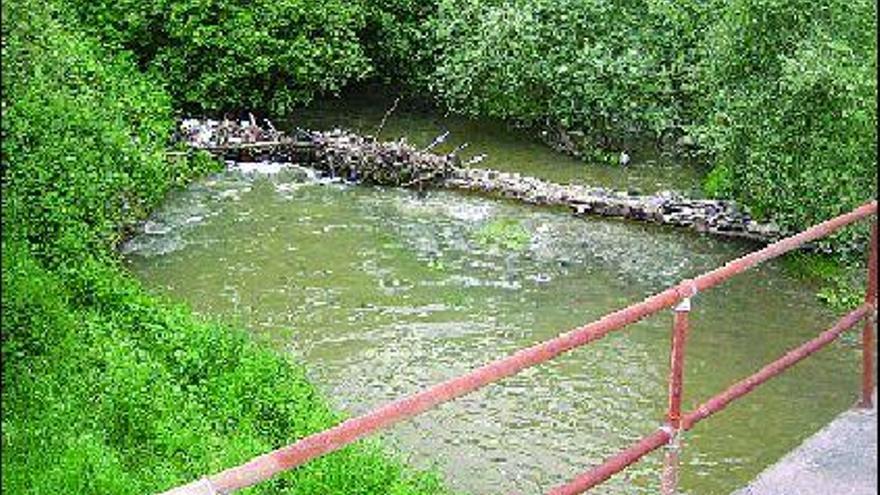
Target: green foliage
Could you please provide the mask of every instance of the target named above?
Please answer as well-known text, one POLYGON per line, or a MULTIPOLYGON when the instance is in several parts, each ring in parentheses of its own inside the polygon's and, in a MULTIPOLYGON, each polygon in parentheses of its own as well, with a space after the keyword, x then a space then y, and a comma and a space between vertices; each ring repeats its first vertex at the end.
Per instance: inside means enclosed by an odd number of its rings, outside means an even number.
MULTIPOLYGON (((716 153, 717 165, 706 186, 709 192, 729 195, 742 201, 761 217, 771 217, 783 227, 795 231, 845 212, 876 195, 876 3, 863 0, 853 1, 740 0, 730 3, 706 40, 705 92, 712 105, 700 126, 704 145, 716 153)), ((862 249, 867 231, 863 228, 845 231, 833 241, 839 250, 862 249)))
POLYGON ((491 221, 480 228, 475 234, 476 241, 485 246, 492 246, 499 247, 505 250, 516 251, 524 249, 531 240, 531 236, 518 220, 509 218, 502 218, 491 221))
MULTIPOLYGON (((876 195, 876 3, 865 0, 849 1, 766 0, 702 1, 638 0, 619 2, 567 0, 440 0, 437 16, 430 22, 437 41, 438 61, 429 86, 455 111, 517 120, 530 124, 584 130, 584 157, 595 157, 589 146, 617 148, 628 135, 648 135, 665 143, 686 134, 695 139, 703 158, 716 166, 704 185, 708 194, 738 199, 760 218, 773 220, 785 229, 798 230, 848 210, 876 195)), ((866 229, 848 230, 823 245, 844 251, 865 245, 866 229)))
MULTIPOLYGON (((716 152, 716 170, 725 170, 722 190, 748 204, 759 217, 770 217, 788 230, 798 230, 848 211, 876 195, 877 86, 876 73, 877 48, 875 35, 877 14, 875 2, 753 0, 732 2, 707 40, 706 75, 706 95, 714 95, 711 109, 702 125, 704 144, 716 152)), ((867 231, 863 228, 845 231, 833 241, 839 250, 862 249, 867 231)))
POLYGON ((612 138, 638 132, 657 136, 686 122, 691 112, 691 94, 695 85, 698 35, 711 17, 718 2, 673 2, 664 0, 616 2, 569 0, 519 0, 512 2, 495 2, 472 0, 441 0, 438 15, 434 23, 441 53, 433 83, 434 90, 457 111, 518 119, 530 123, 558 123, 567 128, 583 129, 598 143, 608 144, 612 138))
POLYGON ((435 62, 433 58, 436 43, 429 22, 434 18, 437 8, 437 0, 361 0, 366 18, 366 23, 360 37, 367 55, 378 77, 386 84, 398 85, 410 90, 424 89, 428 83, 428 78, 435 62))
POLYGON ((733 180, 730 168, 721 164, 717 164, 707 175, 704 181, 703 188, 705 193, 710 197, 730 197, 732 193, 733 180))
MULTIPOLYGON (((148 296, 126 275, 102 259, 82 259, 77 269, 61 277, 43 267, 23 244, 4 241, 3 250, 3 441, 3 489, 13 493, 153 493, 236 464, 339 422, 342 418, 332 410, 305 377, 303 369, 252 342, 242 331, 198 321, 187 309, 148 296), (80 289, 93 291, 92 297, 83 299, 80 289)), ((409 474, 401 463, 385 456, 374 442, 331 454, 254 489, 253 493, 435 493, 444 491, 435 476, 409 474)))
POLYGON ((217 112, 244 109, 265 111, 275 115, 286 114, 296 105, 308 102, 316 93, 337 91, 346 83, 364 78, 372 70, 358 36, 365 25, 365 15, 359 3, 340 0, 262 0, 255 2, 238 0, 162 0, 155 2, 100 0, 74 0, 72 4, 85 24, 104 40, 135 51, 143 65, 163 77, 178 106, 195 111, 217 112))
MULTIPOLYGON (((2 304, 2 491, 20 494, 133 494, 154 493, 238 463, 339 422, 341 416, 331 410, 299 366, 252 342, 244 332, 197 319, 187 309, 150 296, 119 266, 112 250, 127 225, 143 217, 173 187, 217 164, 199 157, 169 162, 163 153, 172 122, 168 96, 125 55, 115 55, 68 27, 64 9, 51 2, 16 0, 3 3, 2 304)), ((376 443, 362 443, 329 455, 253 489, 250 493, 435 493, 444 491, 435 475, 408 472, 402 463, 385 455, 376 443)))
POLYGON ((360 0, 353 2, 338 0, 294 0, 247 2, 239 0, 163 0, 148 3, 126 0, 119 2, 106 0, 92 1, 77 0, 72 3, 85 25, 107 43, 132 50, 143 67, 150 68, 165 79, 179 107, 194 111, 220 112, 241 109, 258 109, 277 115, 287 114, 295 106, 307 103, 317 94, 337 91, 346 85, 364 80, 369 77, 406 88, 424 87, 431 67, 434 42, 426 23, 436 10, 436 0, 360 0))
POLYGON ((174 183, 206 166, 205 160, 181 160, 172 165, 165 158, 165 147, 172 124, 170 102, 165 92, 149 79, 140 75, 127 56, 109 54, 90 40, 62 28, 54 18, 60 14, 52 6, 30 2, 6 2, 4 9, 3 94, 3 227, 6 234, 23 236, 40 254, 56 261, 80 249, 99 249, 120 239, 121 227, 146 214, 174 183))
POLYGON ((818 253, 803 253, 795 252, 783 258, 785 268, 791 274, 805 282, 813 284, 816 288, 816 296, 823 304, 838 313, 848 312, 863 302, 865 296, 867 267, 864 260, 859 260, 853 256, 842 257, 818 253))
MULTIPOLYGON (((162 0, 152 3, 73 1, 84 23, 112 44, 133 49, 142 65, 162 76, 180 107, 214 112, 253 108, 280 115, 320 94, 372 77, 410 90, 429 91, 453 112, 498 117, 537 127, 581 131, 576 144, 585 159, 600 161, 632 138, 650 137, 667 146, 683 135, 696 139, 696 152, 715 166, 704 187, 709 195, 736 198, 761 219, 771 219, 787 230, 797 230, 844 211, 876 194, 876 3, 867 1, 747 0, 629 0, 609 3, 603 0, 434 0, 322 1, 162 0)), ((865 244, 864 228, 838 235, 824 246, 846 251, 865 244)))
POLYGON ((851 310, 863 302, 864 296, 847 280, 843 278, 835 278, 831 280, 817 292, 817 298, 828 307, 840 313, 851 310))

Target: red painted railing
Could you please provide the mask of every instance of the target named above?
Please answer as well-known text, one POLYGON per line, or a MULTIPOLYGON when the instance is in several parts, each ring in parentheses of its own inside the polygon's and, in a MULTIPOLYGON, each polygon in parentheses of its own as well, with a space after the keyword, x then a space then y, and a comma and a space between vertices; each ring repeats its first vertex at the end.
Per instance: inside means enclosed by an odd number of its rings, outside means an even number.
POLYGON ((165 492, 161 495, 202 495, 227 494, 257 483, 349 444, 360 438, 530 367, 547 361, 565 352, 589 343, 663 309, 674 307, 668 410, 665 425, 597 467, 554 489, 550 493, 556 495, 581 493, 603 482, 653 450, 668 444, 661 485, 664 494, 674 492, 677 482, 678 434, 691 428, 698 422, 723 409, 731 402, 830 343, 843 332, 863 320, 863 383, 860 407, 870 407, 873 388, 873 322, 877 289, 877 222, 873 224, 868 267, 868 285, 865 302, 816 338, 794 349, 751 376, 737 383, 686 414, 682 414, 683 366, 690 308, 692 297, 764 261, 781 255, 877 212, 877 201, 871 201, 850 212, 812 227, 799 234, 779 241, 693 279, 688 280, 635 304, 607 315, 596 321, 549 340, 519 351, 512 355, 388 404, 323 431, 308 436, 295 443, 260 456, 246 463, 165 492))

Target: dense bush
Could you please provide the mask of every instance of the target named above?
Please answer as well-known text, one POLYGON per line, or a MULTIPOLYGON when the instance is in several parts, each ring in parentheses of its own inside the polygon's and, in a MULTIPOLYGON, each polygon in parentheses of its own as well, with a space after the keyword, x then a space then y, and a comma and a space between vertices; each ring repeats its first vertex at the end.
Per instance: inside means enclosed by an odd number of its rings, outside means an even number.
POLYGON ((433 70, 436 42, 429 22, 434 18, 437 8, 437 0, 361 0, 366 17, 365 27, 360 36, 367 55, 374 69, 375 74, 382 83, 407 90, 413 96, 427 88, 428 78, 433 70))
POLYGON ((441 56, 433 80, 433 89, 455 109, 463 112, 511 118, 531 123, 557 122, 564 127, 584 130, 599 143, 608 143, 612 138, 634 133, 648 133, 657 137, 688 122, 691 113, 699 37, 718 2, 674 2, 665 0, 616 2, 571 0, 520 0, 504 3, 472 0, 441 0, 435 23, 441 56))
MULTIPOLYGON (((119 267, 112 250, 124 225, 142 217, 173 186, 204 170, 205 161, 166 162, 164 147, 171 128, 169 98, 124 56, 115 56, 66 26, 64 13, 51 2, 16 0, 3 3, 2 284, 2 491, 20 494, 150 494, 238 463, 338 422, 341 416, 331 411, 299 367, 253 342, 241 331, 199 321, 187 310, 149 295, 119 267)), ((387 458, 374 443, 346 448, 255 488, 253 493, 435 493, 442 490, 434 476, 409 474, 399 462, 387 458)))
MULTIPOLYGON (((239 0, 162 0, 154 3, 75 0, 81 19, 107 41, 135 50, 142 64, 163 75, 179 104, 202 110, 236 110, 245 106, 280 114, 320 93, 369 78, 428 94, 455 111, 471 115, 499 117, 543 129, 580 131, 569 135, 587 158, 598 156, 589 149, 619 149, 632 139, 650 137, 668 146, 684 135, 714 168, 707 180, 707 192, 740 200, 759 217, 773 220, 793 231, 847 209, 874 193, 876 134, 876 4, 867 0, 810 2, 803 0, 630 0, 611 2, 603 0, 360 0, 355 2, 290 0, 250 3, 239 0)), ((854 239, 864 239, 864 232, 837 241, 844 248, 854 239)))
POLYGON ((145 215, 173 184, 187 175, 192 161, 183 161, 174 166, 165 159, 165 147, 172 120, 169 97, 159 86, 141 75, 126 56, 108 54, 92 41, 62 28, 52 17, 58 15, 49 4, 36 8, 31 2, 10 2, 4 6, 3 109, 3 235, 21 235, 44 259, 56 260, 84 248, 95 250, 114 243, 121 234, 120 227, 145 215))
MULTIPOLYGON (((716 166, 707 180, 707 192, 740 200, 762 219, 773 219, 786 229, 797 230, 850 209, 876 194, 876 3, 867 1, 738 0, 731 2, 644 0, 617 2, 569 0, 517 0, 509 3, 480 0, 440 0, 439 12, 433 22, 440 53, 431 88, 454 109, 477 115, 488 115, 585 131, 587 146, 621 146, 620 138, 633 134, 673 139, 686 134, 696 139, 705 160, 716 166)), ((864 229, 838 236, 834 246, 847 250, 854 239, 865 240, 864 229)))
POLYGON ((73 0, 84 24, 106 41, 136 51, 143 66, 161 75, 179 106, 190 110, 215 112, 245 109, 266 111, 276 115, 287 113, 293 106, 307 102, 317 93, 336 91, 348 82, 364 78, 372 70, 357 34, 366 26, 364 12, 359 3, 340 0, 262 0, 255 2, 239 0, 162 0, 155 2, 96 0, 73 0))
MULTIPOLYGON (((710 104, 701 126, 704 145, 713 152, 716 164, 707 184, 711 194, 739 198, 761 218, 772 218, 788 229, 796 230, 848 211, 876 194, 876 90, 876 2, 869 1, 736 0, 728 5, 706 39, 704 91, 710 104)), ((849 231, 837 238, 837 246, 846 249, 857 235, 864 240, 866 230, 849 231)))
POLYGON ((107 43, 133 50, 142 67, 154 69, 167 80, 179 106, 214 112, 246 108, 264 110, 277 115, 287 113, 292 107, 309 102, 315 94, 335 92, 343 86, 370 78, 403 88, 423 88, 433 62, 431 58, 434 43, 426 23, 436 9, 436 0, 359 0, 352 2, 337 0, 293 0, 249 2, 238 0, 163 0, 147 3, 128 0, 117 2, 105 0, 90 1, 74 0, 73 4, 83 24, 107 43))

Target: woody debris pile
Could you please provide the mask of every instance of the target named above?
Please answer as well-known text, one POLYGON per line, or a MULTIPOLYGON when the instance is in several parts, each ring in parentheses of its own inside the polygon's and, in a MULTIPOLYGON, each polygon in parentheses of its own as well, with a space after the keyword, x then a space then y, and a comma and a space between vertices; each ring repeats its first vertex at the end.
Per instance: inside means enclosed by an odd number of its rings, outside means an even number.
POLYGON ((177 138, 194 148, 203 149, 229 162, 264 161, 295 164, 313 168, 328 176, 359 183, 421 189, 434 187, 464 190, 511 198, 538 205, 567 206, 576 215, 597 215, 685 227, 722 236, 741 237, 767 242, 781 238, 784 234, 774 223, 757 223, 730 201, 688 198, 667 190, 650 196, 572 184, 558 184, 519 174, 472 167, 482 156, 463 162, 457 154, 464 146, 446 154, 433 153, 431 149, 444 141, 448 133, 442 135, 426 148, 419 149, 403 140, 381 142, 372 137, 338 129, 327 131, 297 130, 292 137, 279 131, 266 119, 262 127, 251 114, 246 121, 185 119, 181 123, 177 138))

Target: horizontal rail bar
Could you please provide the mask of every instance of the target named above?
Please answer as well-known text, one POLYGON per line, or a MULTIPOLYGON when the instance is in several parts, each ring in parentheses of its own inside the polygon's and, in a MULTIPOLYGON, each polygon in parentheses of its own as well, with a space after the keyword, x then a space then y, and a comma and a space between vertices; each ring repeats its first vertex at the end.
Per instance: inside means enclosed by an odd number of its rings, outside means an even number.
POLYGON ((795 249, 806 243, 828 235, 836 230, 876 213, 877 209, 877 200, 866 203, 852 211, 816 225, 800 233, 773 243, 762 249, 731 261, 722 266, 693 279, 693 283, 698 291, 703 291, 720 283, 762 262, 779 256, 795 249))
POLYGON ((689 430, 698 422, 725 408, 731 402, 749 393, 757 387, 834 341, 838 336, 855 325, 864 318, 873 312, 873 304, 865 303, 843 317, 832 327, 813 339, 790 351, 780 358, 770 363, 754 374, 734 384, 724 391, 711 398, 683 417, 682 424, 684 429, 689 430))
POLYGON ((245 463, 200 480, 163 493, 162 495, 182 495, 196 493, 196 487, 210 486, 222 493, 229 493, 260 482, 312 459, 339 449, 371 433, 419 414, 435 406, 469 393, 482 387, 554 358, 563 353, 602 338, 609 333, 676 304, 682 299, 693 296, 698 290, 704 290, 763 261, 777 256, 876 212, 876 201, 872 201, 848 213, 817 225, 799 234, 777 242, 692 280, 688 280, 635 304, 609 314, 591 323, 549 340, 521 350, 509 356, 385 405, 361 416, 349 419, 329 429, 307 436, 292 444, 257 457, 245 463))
POLYGON ((631 446, 605 461, 604 463, 591 470, 584 473, 568 483, 555 488, 548 492, 549 495, 573 495, 581 493, 604 482, 612 476, 639 460, 645 455, 668 443, 671 438, 671 433, 665 429, 658 429, 631 446))
POLYGON ((293 444, 260 456, 242 465, 225 470, 207 478, 219 492, 226 493, 255 484, 280 472, 294 467, 314 458, 336 450, 368 434, 423 412, 435 406, 471 392, 488 384, 512 375, 524 369, 549 360, 562 353, 596 340, 611 332, 675 304, 680 299, 678 287, 669 289, 632 306, 610 314, 592 323, 555 338, 522 350, 512 355, 383 406, 361 416, 349 419, 334 427, 306 437, 293 444))
MULTIPOLYGON (((845 331, 851 328, 873 311, 873 305, 865 303, 840 319, 829 329, 823 332, 817 337, 792 350, 754 374, 736 383, 721 393, 713 397, 682 418, 681 425, 682 429, 689 430, 698 422, 726 407, 730 402, 748 393, 775 376, 829 344, 845 331)), ((581 493, 605 481, 613 475, 621 471, 652 451, 664 445, 671 439, 672 428, 661 428, 597 466, 576 477, 575 479, 548 492, 549 495, 572 495, 581 493)))

